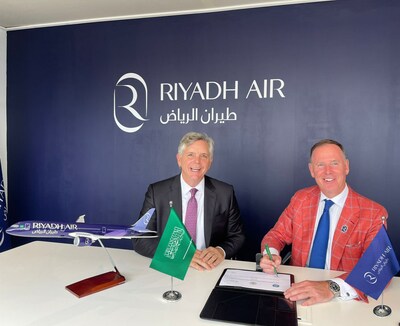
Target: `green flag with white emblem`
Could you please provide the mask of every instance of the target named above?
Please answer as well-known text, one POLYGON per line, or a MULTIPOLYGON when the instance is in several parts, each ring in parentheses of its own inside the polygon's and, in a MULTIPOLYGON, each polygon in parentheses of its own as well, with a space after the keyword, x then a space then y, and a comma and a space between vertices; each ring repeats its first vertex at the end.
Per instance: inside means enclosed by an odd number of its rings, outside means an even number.
POLYGON ((150 267, 161 272, 183 280, 184 280, 186 274, 193 256, 194 256, 196 249, 195 245, 181 220, 173 208, 171 208, 169 217, 165 228, 153 258, 151 262, 150 267))

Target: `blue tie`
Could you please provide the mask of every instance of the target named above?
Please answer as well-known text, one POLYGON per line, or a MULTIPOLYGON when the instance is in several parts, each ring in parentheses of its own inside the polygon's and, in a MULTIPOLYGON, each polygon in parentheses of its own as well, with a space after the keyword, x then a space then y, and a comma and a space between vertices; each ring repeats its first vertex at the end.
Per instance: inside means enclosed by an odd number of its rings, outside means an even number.
POLYGON ((334 203, 333 201, 325 199, 325 206, 318 225, 317 231, 315 235, 314 242, 309 263, 309 267, 323 269, 325 268, 326 255, 329 235, 329 230, 330 220, 329 209, 334 203))

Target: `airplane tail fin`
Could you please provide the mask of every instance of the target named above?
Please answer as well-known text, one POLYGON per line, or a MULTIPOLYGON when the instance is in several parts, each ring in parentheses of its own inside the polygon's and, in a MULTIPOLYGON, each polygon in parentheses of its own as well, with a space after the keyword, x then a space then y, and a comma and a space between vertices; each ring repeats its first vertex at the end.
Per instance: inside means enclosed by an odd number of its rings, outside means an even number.
POLYGON ((155 208, 151 208, 134 224, 132 225, 130 229, 134 230, 134 231, 143 233, 144 232, 156 232, 147 229, 147 226, 155 210, 155 208))
POLYGON ((81 215, 81 217, 80 215, 76 221, 76 223, 85 223, 85 215, 81 215))

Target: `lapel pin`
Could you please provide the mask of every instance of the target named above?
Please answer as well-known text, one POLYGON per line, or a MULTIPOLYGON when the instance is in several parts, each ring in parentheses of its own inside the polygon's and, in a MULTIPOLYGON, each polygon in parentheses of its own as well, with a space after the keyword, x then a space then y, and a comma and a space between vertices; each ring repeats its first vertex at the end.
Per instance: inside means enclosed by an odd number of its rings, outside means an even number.
POLYGON ((348 226, 347 225, 343 225, 341 229, 342 234, 343 233, 346 233, 348 229, 348 226))

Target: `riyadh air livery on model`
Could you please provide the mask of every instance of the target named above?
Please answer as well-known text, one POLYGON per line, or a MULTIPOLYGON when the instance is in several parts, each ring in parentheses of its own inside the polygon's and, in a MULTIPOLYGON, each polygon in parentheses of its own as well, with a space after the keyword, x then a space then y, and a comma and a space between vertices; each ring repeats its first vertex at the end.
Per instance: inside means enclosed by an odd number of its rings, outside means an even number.
POLYGON ((5 231, 9 234, 16 236, 42 238, 74 238, 74 245, 81 246, 89 246, 97 240, 110 239, 130 239, 140 237, 146 237, 150 238, 157 237, 157 232, 146 228, 150 219, 153 214, 155 209, 151 208, 148 212, 139 219, 136 223, 131 226, 114 225, 104 224, 86 224, 84 220, 84 215, 80 216, 75 223, 71 223, 44 221, 35 220, 33 221, 21 221, 14 224, 5 231))

